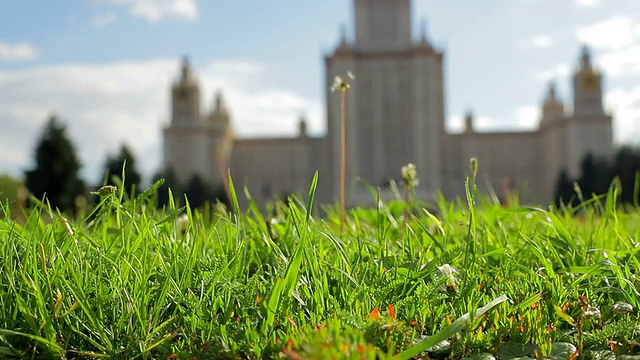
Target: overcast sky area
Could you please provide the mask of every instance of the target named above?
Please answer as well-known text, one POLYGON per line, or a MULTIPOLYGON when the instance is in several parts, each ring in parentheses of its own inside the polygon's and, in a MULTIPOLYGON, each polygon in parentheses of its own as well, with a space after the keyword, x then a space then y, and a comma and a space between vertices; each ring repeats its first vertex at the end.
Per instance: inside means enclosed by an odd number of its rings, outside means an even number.
MULTIPOLYGON (((50 114, 56 114, 65 122, 83 164, 83 177, 96 183, 108 153, 115 153, 123 142, 133 147, 139 166, 147 179, 161 167, 162 147, 161 131, 168 121, 170 85, 177 78, 181 56, 188 55, 201 84, 203 111, 210 107, 215 89, 222 90, 231 110, 236 134, 242 137, 295 135, 300 114, 307 116, 311 133, 321 137, 326 129, 324 114, 325 92, 323 56, 336 46, 343 23, 349 39, 353 39, 352 4, 347 0, 302 1, 298 0, 257 1, 253 0, 0 0, 0 172, 19 176, 32 166, 32 157, 43 126, 50 114)), ((556 80, 561 98, 570 106, 572 94, 569 84, 583 44, 590 45, 596 66, 604 72, 605 106, 614 117, 615 142, 640 143, 640 6, 637 0, 413 0, 414 34, 417 39, 424 23, 430 41, 445 52, 447 129, 459 131, 464 113, 471 108, 475 114, 479 131, 536 129, 540 106, 549 81, 556 80)))

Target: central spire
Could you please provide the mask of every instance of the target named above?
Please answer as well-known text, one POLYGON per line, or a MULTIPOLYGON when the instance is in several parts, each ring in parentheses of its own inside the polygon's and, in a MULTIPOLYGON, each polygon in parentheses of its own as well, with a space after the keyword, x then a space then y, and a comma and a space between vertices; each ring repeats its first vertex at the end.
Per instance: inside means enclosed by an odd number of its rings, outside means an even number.
POLYGON ((354 0, 354 7, 356 31, 356 46, 361 50, 384 51, 404 49, 411 46, 411 4, 410 0, 354 0))

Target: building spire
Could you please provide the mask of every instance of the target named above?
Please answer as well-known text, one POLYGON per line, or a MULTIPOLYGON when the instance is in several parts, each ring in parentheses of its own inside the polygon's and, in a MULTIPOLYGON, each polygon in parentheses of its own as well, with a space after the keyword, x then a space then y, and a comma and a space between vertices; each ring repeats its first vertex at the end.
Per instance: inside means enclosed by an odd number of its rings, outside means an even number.
POLYGON ((473 110, 469 109, 468 109, 465 116, 465 133, 472 133, 475 131, 474 128, 474 115, 473 110))
POLYGON ((220 89, 215 92, 215 98, 214 103, 215 101, 214 108, 214 112, 219 113, 226 113, 227 111, 226 105, 224 101, 223 95, 220 89))
POLYGON ((186 82, 192 79, 192 73, 190 63, 188 56, 184 55, 182 59, 181 74, 181 80, 182 82, 186 82))
POLYGON ((299 118, 299 122, 298 126, 299 130, 299 137, 306 137, 308 136, 307 129, 307 121, 308 123, 306 116, 303 114, 301 114, 299 118))
POLYGON ((580 64, 582 70, 590 70, 592 67, 591 60, 591 56, 589 47, 585 44, 582 48, 582 52, 580 64))
POLYGON ((346 28, 345 24, 341 24, 340 27, 340 45, 342 46, 347 44, 346 28))
POLYGON ((556 91, 556 86, 554 81, 550 81, 548 85, 548 92, 546 101, 547 103, 556 102, 558 101, 556 91))
POLYGON ((564 105, 560 99, 557 94, 555 81, 549 81, 548 87, 547 94, 542 106, 542 122, 546 123, 550 121, 562 119, 564 116, 564 105))
POLYGON ((427 21, 424 17, 421 21, 420 38, 420 42, 423 43, 427 43, 427 21))
POLYGON ((210 117, 211 121, 215 123, 229 123, 230 119, 230 115, 229 110, 224 98, 222 91, 219 89, 214 93, 214 98, 213 105, 211 110, 210 117))

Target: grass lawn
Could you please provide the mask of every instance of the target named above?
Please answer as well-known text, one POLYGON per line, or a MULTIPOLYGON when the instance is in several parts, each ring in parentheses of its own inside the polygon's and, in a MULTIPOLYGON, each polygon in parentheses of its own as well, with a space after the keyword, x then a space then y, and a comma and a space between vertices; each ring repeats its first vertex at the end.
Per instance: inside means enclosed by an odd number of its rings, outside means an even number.
POLYGON ((104 192, 94 213, 69 221, 44 206, 32 208, 22 222, 11 221, 10 206, 3 206, 0 212, 0 358, 51 359, 257 359, 261 358, 322 359, 376 359, 439 358, 506 359, 549 358, 640 359, 636 346, 640 338, 637 313, 640 300, 636 273, 640 266, 638 255, 639 209, 616 204, 617 186, 598 200, 588 200, 574 210, 520 207, 515 198, 508 209, 469 189, 469 200, 423 204, 413 200, 409 218, 404 222, 405 202, 401 199, 373 207, 348 210, 345 232, 341 234, 339 208, 312 209, 314 181, 308 199, 278 203, 264 218, 254 205, 230 213, 211 207, 192 213, 173 204, 163 211, 153 207, 153 189, 130 200, 122 200, 122 191, 104 192))

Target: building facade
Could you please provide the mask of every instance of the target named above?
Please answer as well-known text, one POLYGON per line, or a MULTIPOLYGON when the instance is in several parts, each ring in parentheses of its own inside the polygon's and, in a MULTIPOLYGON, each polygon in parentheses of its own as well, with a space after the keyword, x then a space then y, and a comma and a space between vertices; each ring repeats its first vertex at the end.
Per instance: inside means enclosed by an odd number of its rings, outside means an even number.
POLYGON ((408 163, 416 164, 420 181, 416 196, 431 200, 439 191, 449 198, 463 195, 470 157, 478 158, 480 166, 478 177, 479 187, 499 191, 506 185, 520 194, 522 200, 531 203, 546 203, 552 200, 558 176, 563 169, 572 177, 579 176, 580 162, 589 153, 599 157, 613 156, 612 117, 605 113, 602 101, 602 75, 592 63, 588 49, 583 50, 573 77, 573 106, 563 103, 551 83, 541 107, 541 118, 538 130, 515 132, 475 132, 471 113, 465 118, 466 128, 462 133, 449 133, 445 130, 444 53, 430 43, 423 33, 419 39, 412 39, 411 0, 353 0, 355 19, 355 41, 349 42, 343 37, 336 48, 325 57, 325 70, 327 117, 327 136, 316 139, 307 135, 305 122, 301 119, 299 136, 293 138, 237 139, 233 137, 231 117, 221 94, 216 94, 210 113, 201 113, 198 83, 185 60, 179 80, 172 87, 172 122, 164 131, 164 166, 175 170, 183 182, 195 173, 212 184, 220 184, 228 166, 238 187, 247 186, 253 197, 260 203, 291 194, 305 194, 314 172, 319 171, 318 197, 321 202, 332 202, 338 199, 340 164, 340 97, 329 90, 336 76, 344 77, 349 70, 359 77, 346 94, 346 152, 348 188, 348 203, 352 205, 372 203, 373 198, 366 184, 379 188, 383 197, 391 197, 390 180, 400 180, 400 168, 408 163))

